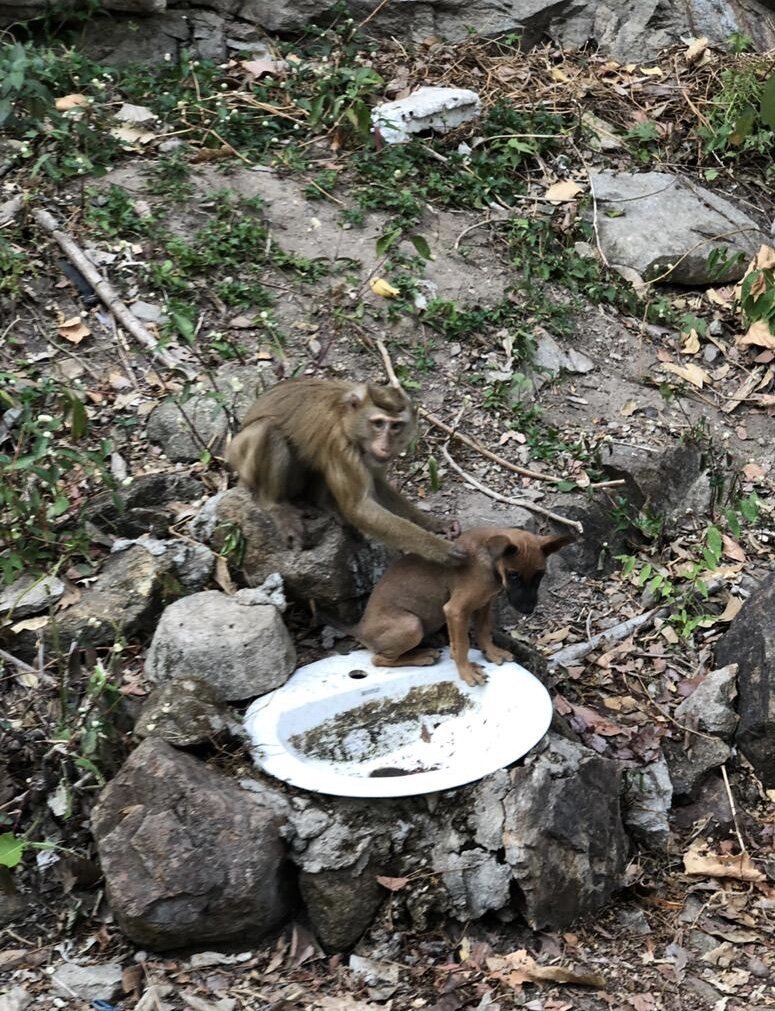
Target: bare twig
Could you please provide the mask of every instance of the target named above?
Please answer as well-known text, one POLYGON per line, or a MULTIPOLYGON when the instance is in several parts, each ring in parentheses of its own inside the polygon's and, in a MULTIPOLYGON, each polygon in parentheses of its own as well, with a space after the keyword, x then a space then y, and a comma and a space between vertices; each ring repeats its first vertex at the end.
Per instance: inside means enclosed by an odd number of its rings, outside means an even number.
POLYGON ((461 477, 472 486, 494 500, 499 501, 512 506, 526 509, 560 524, 566 525, 576 530, 579 534, 583 534, 583 525, 578 521, 569 519, 535 504, 531 501, 515 499, 502 495, 485 485, 462 469, 451 457, 446 447, 442 447, 442 454, 448 465, 461 477))
POLYGON ((534 479, 559 484, 567 479, 536 471, 514 464, 495 453, 489 450, 476 440, 454 430, 446 423, 424 408, 420 407, 417 412, 433 426, 440 429, 504 468, 513 472, 534 479))
POLYGON ((105 306, 115 317, 121 326, 165 364, 168 368, 175 368, 178 364, 169 353, 159 346, 158 342, 129 310, 110 283, 105 280, 98 270, 69 234, 60 229, 57 221, 49 212, 39 208, 33 208, 32 214, 37 223, 54 238, 67 257, 91 285, 105 306))
POLYGON ((401 385, 396 374, 388 351, 384 342, 381 338, 375 338, 375 344, 382 358, 384 368, 391 386, 401 389, 401 385))
POLYGON ((35 668, 18 658, 4 650, 0 648, 0 659, 16 667, 23 672, 37 674, 38 672, 35 668))
POLYGON ((556 652, 548 658, 547 663, 550 669, 559 666, 568 666, 578 661, 597 649, 624 640, 633 632, 641 628, 651 625, 659 614, 666 613, 667 609, 663 607, 655 607, 591 637, 584 642, 572 644, 556 652))
POLYGON ((721 765, 721 770, 727 796, 730 807, 734 825, 740 848, 741 853, 747 853, 747 848, 744 842, 738 821, 737 812, 727 773, 726 764, 721 765))

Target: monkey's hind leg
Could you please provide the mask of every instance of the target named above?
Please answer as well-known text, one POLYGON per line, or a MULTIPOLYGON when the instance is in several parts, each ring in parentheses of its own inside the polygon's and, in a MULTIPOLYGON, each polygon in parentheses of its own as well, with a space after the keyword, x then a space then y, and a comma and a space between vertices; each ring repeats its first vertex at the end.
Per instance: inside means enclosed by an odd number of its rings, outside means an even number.
POLYGON ((440 655, 440 650, 428 648, 417 648, 425 635, 420 618, 406 611, 403 615, 392 616, 378 627, 360 627, 358 636, 374 653, 372 663, 378 667, 427 666, 434 664, 440 655))
POLYGON ((260 443, 257 447, 256 461, 260 458, 264 469, 254 490, 258 503, 270 516, 284 544, 288 549, 298 551, 305 546, 305 529, 301 511, 291 504, 289 500, 300 491, 298 477, 299 467, 291 448, 280 430, 267 421, 255 423, 261 427, 260 443))

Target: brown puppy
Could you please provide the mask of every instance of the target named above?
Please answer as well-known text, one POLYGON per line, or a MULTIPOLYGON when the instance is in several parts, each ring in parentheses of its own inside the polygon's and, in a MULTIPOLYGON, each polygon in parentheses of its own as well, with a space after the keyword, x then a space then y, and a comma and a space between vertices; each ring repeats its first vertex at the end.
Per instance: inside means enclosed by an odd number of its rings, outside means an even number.
POLYGON ((457 570, 408 554, 390 566, 374 588, 361 621, 351 634, 374 652, 373 663, 377 666, 430 665, 438 659, 439 650, 419 647, 422 639, 447 625, 453 658, 462 679, 469 685, 484 684, 486 679, 482 667, 469 661, 469 625, 472 618, 476 639, 487 660, 496 664, 513 659, 510 653, 495 646, 492 640, 492 600, 504 589, 512 606, 521 613, 530 614, 536 606, 538 588, 545 571, 548 556, 574 540, 571 536, 538 536, 523 530, 510 528, 474 528, 461 534, 458 544, 467 549, 468 561, 457 570))

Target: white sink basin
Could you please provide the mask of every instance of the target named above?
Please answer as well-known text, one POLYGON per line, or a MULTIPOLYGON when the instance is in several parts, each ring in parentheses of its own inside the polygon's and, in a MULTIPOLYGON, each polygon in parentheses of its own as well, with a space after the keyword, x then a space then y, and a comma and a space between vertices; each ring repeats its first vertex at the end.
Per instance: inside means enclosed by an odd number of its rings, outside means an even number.
POLYGON ((483 666, 489 678, 485 686, 469 687, 458 675, 447 649, 437 663, 431 667, 374 668, 365 649, 342 656, 333 656, 298 669, 284 686, 250 704, 244 723, 253 744, 254 761, 267 773, 296 787, 326 794, 351 797, 397 797, 435 792, 470 783, 521 758, 545 735, 552 717, 552 703, 544 686, 517 663, 489 664, 478 651, 471 650, 471 658, 483 666))

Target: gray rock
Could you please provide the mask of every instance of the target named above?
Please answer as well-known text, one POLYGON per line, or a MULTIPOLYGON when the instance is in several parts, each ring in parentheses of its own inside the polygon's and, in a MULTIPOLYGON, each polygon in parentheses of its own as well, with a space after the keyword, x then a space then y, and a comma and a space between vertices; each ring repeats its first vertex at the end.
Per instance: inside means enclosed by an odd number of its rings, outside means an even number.
POLYGON ((4 866, 0 866, 0 928, 5 927, 23 916, 27 909, 27 901, 19 892, 10 870, 4 866))
POLYGON ((368 866, 376 873, 411 877, 417 871, 417 880, 391 896, 396 911, 403 905, 416 930, 445 914, 464 922, 494 911, 504 920, 522 914, 534 928, 561 929, 578 916, 600 909, 623 882, 626 847, 619 806, 619 768, 582 746, 549 733, 544 750, 527 756, 523 766, 497 772, 473 785, 432 797, 360 801, 311 795, 294 801, 290 817, 293 860, 305 875, 348 869, 352 875, 362 875, 368 866))
POLYGON ((145 663, 146 676, 156 684, 183 677, 198 677, 210 684, 220 699, 237 700, 262 695, 282 685, 294 669, 296 656, 292 641, 277 609, 270 605, 241 603, 219 591, 206 591, 180 599, 166 608, 156 629, 145 663))
POLYGON ((255 783, 252 791, 243 790, 222 773, 156 739, 147 739, 131 754, 116 777, 104 788, 92 816, 92 827, 106 883, 106 896, 119 926, 134 942, 157 950, 233 940, 243 945, 277 927, 292 911, 291 892, 285 867, 286 851, 279 832, 285 820, 285 801, 280 793, 255 783))
MULTIPOLYGON (((215 564, 215 555, 206 545, 180 540, 159 540, 155 538, 143 536, 131 539, 117 539, 112 546, 112 554, 118 554, 136 546, 141 548, 151 554, 187 592, 192 593, 203 589, 209 581, 215 564)), ((180 589, 168 586, 168 590, 180 589)))
POLYGON ((538 338, 533 363, 536 368, 555 376, 564 371, 581 374, 591 371, 595 368, 594 362, 582 353, 572 348, 567 350, 563 349, 554 337, 544 331, 538 338))
POLYGON ((133 302, 130 307, 132 314, 139 320, 158 324, 166 321, 166 316, 160 306, 140 300, 133 302))
POLYGON ((30 575, 24 575, 9 585, 0 588, 0 616, 16 620, 45 611, 60 599, 65 590, 65 584, 57 577, 48 575, 41 578, 30 575))
POLYGON ((227 432, 237 426, 258 394, 274 382, 274 377, 270 369, 237 365, 229 363, 215 372, 215 389, 210 382, 196 384, 189 399, 171 398, 162 402, 149 416, 147 426, 148 440, 160 445, 168 459, 177 462, 190 462, 200 459, 204 452, 218 453, 222 448, 227 432))
POLYGON ((737 664, 733 663, 709 673, 686 700, 676 707, 674 716, 679 722, 707 734, 715 735, 727 740, 733 736, 739 717, 731 705, 737 694, 737 664))
POLYGON ((647 281, 659 277, 665 282, 692 285, 727 283, 741 278, 749 261, 767 239, 756 222, 729 201, 684 178, 666 173, 621 173, 605 171, 590 171, 590 177, 599 209, 598 228, 601 247, 609 262, 633 269, 647 281), (739 252, 743 258, 720 273, 711 272, 707 261, 712 250, 726 247, 728 256, 739 252), (607 210, 623 211, 619 217, 607 217, 607 210), (709 237, 724 234, 725 238, 712 241, 709 237))
POLYGON ((673 789, 674 802, 687 804, 696 798, 707 774, 727 761, 732 753, 730 747, 720 739, 689 735, 688 745, 681 740, 668 740, 664 742, 663 748, 668 765, 673 789))
POLYGON ((375 872, 367 868, 358 874, 350 868, 312 873, 302 871, 299 877, 300 892, 315 936, 327 952, 340 952, 352 947, 372 922, 387 893, 377 882, 375 872))
POLYGON ((775 575, 771 575, 751 595, 732 622, 728 631, 717 644, 715 652, 716 662, 723 665, 737 663, 738 710, 740 718, 735 740, 751 764, 766 788, 775 788, 775 575))
POLYGON ((24 1011, 34 999, 33 995, 20 986, 15 986, 0 995, 0 1011, 24 1011))
POLYGON ((652 932, 650 926, 643 910, 639 908, 626 907, 619 910, 616 915, 617 921, 628 935, 639 937, 648 935, 652 932))
POLYGON ((110 963, 98 965, 82 965, 72 962, 65 962, 56 970, 51 978, 54 990, 69 1001, 74 998, 88 1002, 99 1000, 110 1002, 121 992, 122 970, 120 963, 110 963))
POLYGON ((97 495, 84 509, 84 516, 99 529, 112 535, 131 538, 149 534, 158 538, 165 537, 174 515, 167 507, 174 502, 191 502, 203 496, 204 488, 201 482, 188 474, 172 472, 137 475, 121 485, 115 492, 108 492, 97 495))
POLYGON ((175 747, 186 748, 212 741, 225 735, 238 738, 245 737, 241 725, 236 721, 232 713, 219 701, 215 692, 209 684, 200 678, 184 677, 166 683, 153 690, 144 703, 134 730, 135 736, 142 740, 148 737, 158 737, 175 747))
POLYGON ((47 618, 24 619, 12 626, 14 649, 23 659, 34 655, 38 636, 42 636, 49 647, 53 646, 55 630, 60 648, 66 651, 71 644, 102 646, 111 644, 121 635, 129 637, 149 631, 162 606, 162 598, 170 568, 170 560, 152 554, 142 546, 133 546, 128 550, 108 557, 95 581, 81 593, 80 599, 70 607, 56 615, 53 622, 47 618))
POLYGON ((626 784, 624 799, 624 823, 631 836, 648 848, 655 849, 665 849, 669 835, 669 816, 672 800, 673 788, 667 763, 662 759, 638 769, 628 770, 625 780, 626 784))
POLYGON ((387 552, 383 546, 369 543, 355 530, 343 524, 331 514, 308 510, 305 517, 306 547, 298 552, 284 546, 270 517, 258 507, 249 492, 242 488, 235 488, 225 492, 216 505, 217 523, 211 540, 215 548, 219 550, 226 532, 233 524, 242 531, 245 547, 240 568, 249 585, 260 585, 272 573, 281 572, 288 597, 307 607, 312 599, 323 609, 346 622, 357 620, 361 614, 366 597, 386 566, 387 552))

